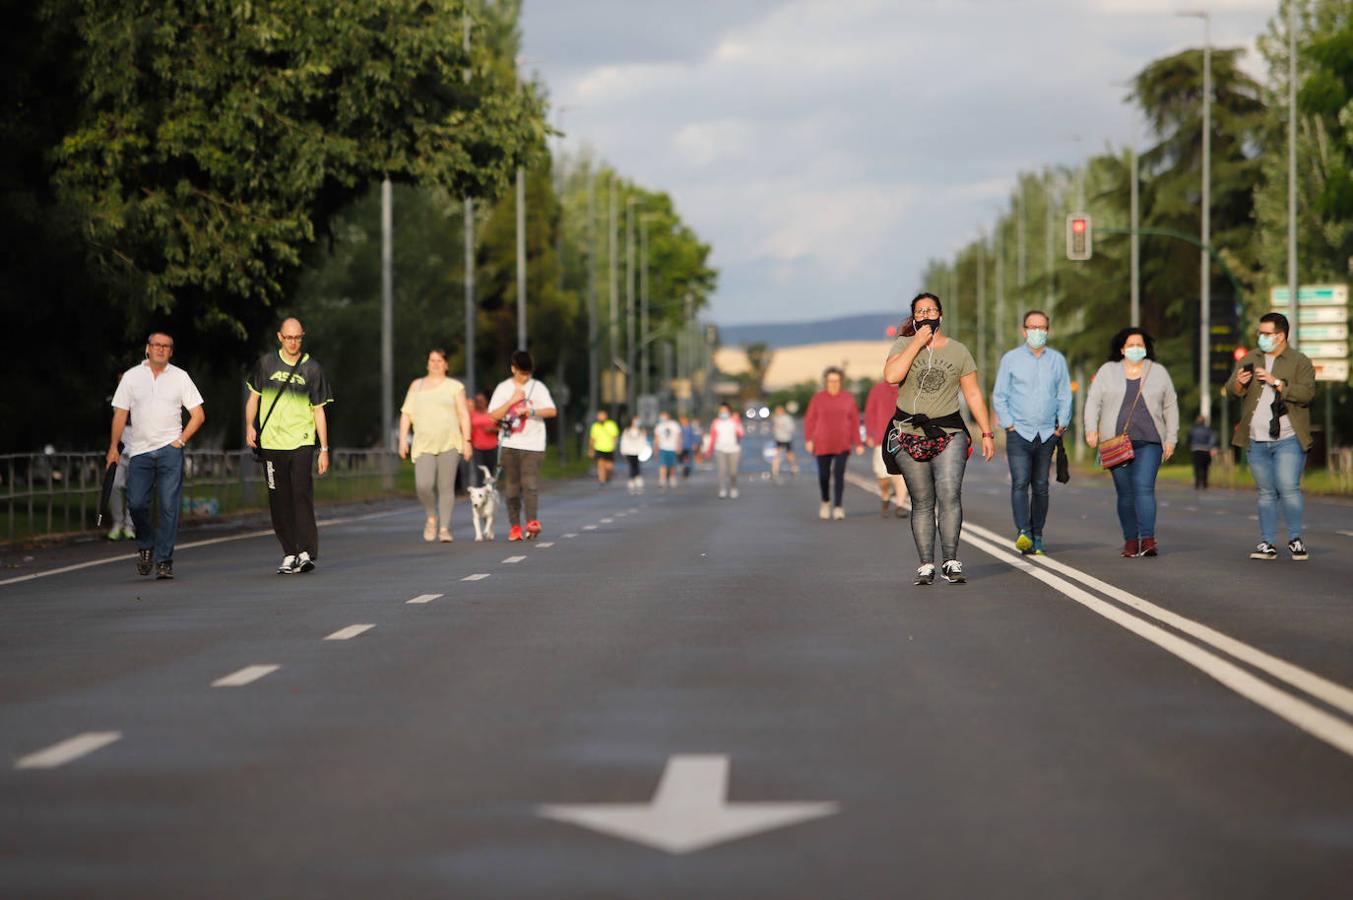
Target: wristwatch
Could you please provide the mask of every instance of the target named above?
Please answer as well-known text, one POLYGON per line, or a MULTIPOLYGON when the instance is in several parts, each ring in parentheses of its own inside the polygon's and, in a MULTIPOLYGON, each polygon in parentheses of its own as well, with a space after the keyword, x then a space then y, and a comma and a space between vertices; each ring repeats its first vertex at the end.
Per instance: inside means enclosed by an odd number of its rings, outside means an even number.
POLYGON ((981 435, 984 438, 994 438, 994 433, 990 432, 982 432, 981 435))
POLYGON ((330 447, 324 446, 319 447, 319 452, 324 453, 329 452, 330 447))

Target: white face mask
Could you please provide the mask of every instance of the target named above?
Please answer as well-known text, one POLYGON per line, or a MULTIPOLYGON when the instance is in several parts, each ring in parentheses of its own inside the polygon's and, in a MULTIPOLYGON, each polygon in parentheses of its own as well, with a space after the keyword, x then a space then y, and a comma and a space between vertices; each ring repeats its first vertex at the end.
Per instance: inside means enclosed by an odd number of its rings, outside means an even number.
POLYGON ((726 411, 722 411, 718 414, 720 419, 726 419, 730 418, 730 413, 726 411))
POLYGON ((1026 342, 1032 349, 1039 349, 1045 346, 1047 341, 1047 331, 1043 329, 1032 328, 1027 330, 1026 342))
POLYGON ((1131 362, 1138 363, 1142 361, 1146 358, 1147 352, 1145 347, 1134 346, 1124 349, 1124 357, 1131 362))

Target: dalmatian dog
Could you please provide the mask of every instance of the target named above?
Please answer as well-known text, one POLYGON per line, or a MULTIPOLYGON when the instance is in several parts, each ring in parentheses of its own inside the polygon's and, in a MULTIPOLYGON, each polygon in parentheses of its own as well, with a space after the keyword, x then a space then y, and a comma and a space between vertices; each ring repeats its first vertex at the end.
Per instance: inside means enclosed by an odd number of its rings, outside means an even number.
POLYGON ((493 474, 487 467, 478 466, 483 475, 483 486, 471 486, 469 492, 475 531, 475 542, 481 542, 486 539, 492 542, 495 538, 493 528, 496 512, 499 502, 499 494, 494 483, 493 474))

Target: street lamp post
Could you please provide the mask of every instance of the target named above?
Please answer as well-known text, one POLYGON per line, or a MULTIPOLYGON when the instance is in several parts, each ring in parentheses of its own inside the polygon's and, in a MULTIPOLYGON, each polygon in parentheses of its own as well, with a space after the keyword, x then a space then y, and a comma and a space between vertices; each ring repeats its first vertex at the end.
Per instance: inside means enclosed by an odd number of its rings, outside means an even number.
POLYGON ((1210 244, 1211 95, 1212 91, 1210 33, 1210 14, 1204 11, 1179 12, 1180 17, 1201 18, 1204 28, 1203 75, 1202 176, 1201 239, 1204 248, 1200 252, 1200 303, 1199 308, 1200 324, 1199 353, 1200 415, 1210 420, 1211 408, 1210 369, 1210 284, 1211 262, 1207 248, 1210 244))
POLYGON ((634 416, 636 397, 635 373, 636 363, 635 268, 636 264, 635 255, 634 210, 637 200, 629 196, 626 203, 626 381, 627 416, 634 416))
POLYGON ((595 278, 596 250, 595 219, 596 215, 595 200, 595 181, 589 160, 586 173, 587 241, 587 277, 586 284, 587 296, 588 364, 588 421, 595 417, 599 402, 598 390, 597 317, 597 296, 595 278))
POLYGON ((1288 271, 1290 340, 1293 345, 1297 344, 1299 330, 1298 291, 1298 258, 1296 218, 1297 214, 1297 151, 1296 142, 1297 120, 1297 24, 1295 0, 1288 1, 1289 59, 1288 76, 1289 80, 1288 91, 1289 114, 1288 130, 1288 271))
POLYGON ((641 264, 639 276, 640 282, 640 346, 641 350, 639 374, 639 392, 644 395, 651 393, 650 373, 651 369, 649 338, 649 318, 650 288, 648 222, 651 217, 649 214, 641 214, 639 223, 640 229, 640 250, 641 264))

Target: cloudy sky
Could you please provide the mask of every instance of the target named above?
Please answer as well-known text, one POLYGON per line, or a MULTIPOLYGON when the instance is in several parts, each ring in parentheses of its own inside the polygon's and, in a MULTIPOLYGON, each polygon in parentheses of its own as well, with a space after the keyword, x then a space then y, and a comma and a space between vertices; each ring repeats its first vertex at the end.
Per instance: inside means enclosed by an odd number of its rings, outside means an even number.
MULTIPOLYGON (((1073 162, 1108 143, 1127 144, 1137 127, 1120 85, 1152 59, 1202 43, 1202 23, 1174 15, 1187 8, 1210 10, 1214 45, 1251 47, 1278 6, 1274 0, 661 0, 525 0, 525 65, 540 72, 562 112, 567 148, 589 146, 627 175, 672 195, 684 217, 712 244, 721 279, 711 316, 719 324, 800 320, 893 309, 913 294, 926 259, 950 255, 997 214, 1020 169, 1073 162)), ((1261 71, 1253 53, 1248 67, 1261 71)))

